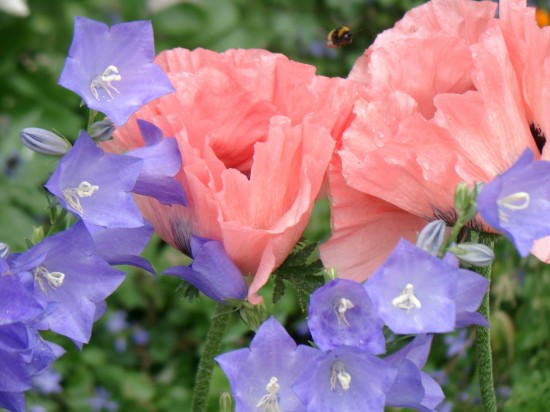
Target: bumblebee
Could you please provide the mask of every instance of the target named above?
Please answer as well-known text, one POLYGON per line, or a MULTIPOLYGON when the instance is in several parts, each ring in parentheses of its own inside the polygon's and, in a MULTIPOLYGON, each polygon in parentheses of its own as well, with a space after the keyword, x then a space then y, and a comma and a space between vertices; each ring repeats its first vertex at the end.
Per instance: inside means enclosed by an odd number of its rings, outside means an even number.
POLYGON ((345 26, 341 26, 332 30, 328 33, 327 40, 327 47, 332 48, 336 47, 338 48, 343 47, 350 44, 353 40, 353 36, 352 32, 349 27, 345 26))

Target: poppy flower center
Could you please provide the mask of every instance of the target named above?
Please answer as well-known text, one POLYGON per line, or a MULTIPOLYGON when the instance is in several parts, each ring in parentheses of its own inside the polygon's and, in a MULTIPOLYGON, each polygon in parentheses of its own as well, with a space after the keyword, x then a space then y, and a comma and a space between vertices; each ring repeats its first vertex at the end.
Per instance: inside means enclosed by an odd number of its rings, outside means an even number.
POLYGON ((546 142, 546 138, 544 134, 540 128, 533 123, 531 123, 530 126, 530 130, 537 147, 540 153, 542 153, 544 146, 546 142))

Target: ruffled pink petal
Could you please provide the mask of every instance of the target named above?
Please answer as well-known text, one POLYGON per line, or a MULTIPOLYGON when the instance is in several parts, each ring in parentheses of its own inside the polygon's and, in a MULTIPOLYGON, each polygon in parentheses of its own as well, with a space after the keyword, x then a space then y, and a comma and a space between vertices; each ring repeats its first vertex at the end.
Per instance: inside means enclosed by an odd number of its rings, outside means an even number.
POLYGON ((183 252, 189 253, 188 241, 191 234, 222 241, 226 252, 244 274, 253 278, 248 297, 253 304, 262 301, 258 291, 278 265, 282 263, 302 235, 321 187, 336 142, 354 117, 352 109, 358 96, 367 96, 365 86, 343 79, 331 79, 315 75, 314 67, 288 60, 285 56, 260 50, 228 50, 222 54, 200 49, 192 51, 177 49, 161 53, 156 60, 167 73, 176 91, 141 108, 127 124, 115 132, 115 142, 108 144, 112 148, 132 148, 142 144, 135 125, 135 118, 147 119, 162 129, 165 135, 176 137, 184 164, 178 178, 187 193, 188 208, 162 206, 153 200, 139 196, 138 204, 159 235, 166 241, 183 252))
POLYGON ((321 258, 325 266, 336 268, 338 277, 352 279, 361 282, 367 279, 374 271, 387 257, 402 237, 414 242, 418 233, 428 222, 424 219, 416 216, 378 198, 357 191, 347 186, 341 172, 341 164, 336 157, 331 163, 329 178, 331 197, 331 207, 332 233, 331 238, 320 247, 321 258))

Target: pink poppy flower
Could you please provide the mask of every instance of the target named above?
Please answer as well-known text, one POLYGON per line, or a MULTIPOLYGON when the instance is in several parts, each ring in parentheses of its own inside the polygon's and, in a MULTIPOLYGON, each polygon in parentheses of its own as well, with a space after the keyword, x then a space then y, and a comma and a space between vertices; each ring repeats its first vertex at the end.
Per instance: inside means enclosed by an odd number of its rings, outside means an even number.
POLYGON ((332 79, 315 75, 315 67, 291 61, 282 55, 260 50, 229 50, 221 54, 201 49, 194 50, 176 49, 161 53, 156 61, 166 72, 176 91, 142 107, 124 127, 117 129, 113 150, 132 148, 142 144, 134 119, 144 119, 159 126, 165 135, 176 137, 183 160, 183 167, 178 177, 188 197, 188 207, 165 206, 149 198, 138 198, 138 204, 146 219, 150 221, 161 238, 183 252, 188 252, 190 235, 222 241, 226 252, 243 273, 253 277, 248 296, 250 302, 259 303, 262 299, 258 292, 274 269, 283 262, 301 236, 321 187, 336 142, 351 120, 353 103, 365 87, 343 79, 332 79))
MULTIPOLYGON (((370 263, 386 258, 401 236, 413 241, 417 230, 435 217, 454 224, 453 195, 457 183, 487 182, 510 167, 527 147, 544 159, 550 156, 550 152, 544 144, 550 128, 547 114, 550 103, 550 29, 539 28, 534 17, 534 11, 519 0, 502 1, 499 7, 500 19, 494 17, 495 3, 464 0, 433 0, 412 10, 393 28, 381 34, 355 65, 349 78, 366 84, 373 100, 356 102, 356 117, 344 135, 341 149, 338 153, 341 160, 341 178, 335 161, 331 162, 330 180, 333 221, 333 236, 320 250, 324 263, 337 269, 341 276, 363 281, 375 268, 370 263), (370 204, 382 201, 407 223, 382 225, 374 220, 380 213, 377 208, 361 206, 367 198, 370 204), (354 244, 353 253, 346 253, 346 237, 354 244), (353 224, 354 220, 365 224, 353 224)), ((533 253, 547 261, 550 257, 550 238, 535 243, 533 253)), ((491 230, 479 217, 474 225, 485 230, 491 230)))

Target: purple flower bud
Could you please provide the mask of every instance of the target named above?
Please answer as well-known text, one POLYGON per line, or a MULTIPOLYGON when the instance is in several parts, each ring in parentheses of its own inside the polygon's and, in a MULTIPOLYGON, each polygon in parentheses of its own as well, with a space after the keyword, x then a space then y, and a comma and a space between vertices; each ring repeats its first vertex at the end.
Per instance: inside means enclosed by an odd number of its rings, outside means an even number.
POLYGON ((466 243, 459 243, 451 246, 448 251, 455 255, 460 262, 469 265, 481 267, 490 265, 494 259, 495 255, 493 250, 487 246, 482 244, 466 243))
POLYGON ((6 244, 2 242, 0 242, 0 258, 5 258, 9 253, 9 246, 6 244))
POLYGON ((115 129, 115 125, 108 117, 100 121, 95 122, 91 125, 90 136, 94 141, 98 142, 105 141, 110 139, 115 129))
POLYGON ((424 250, 433 256, 437 256, 442 245, 444 240, 446 228, 446 223, 442 220, 436 220, 431 222, 423 228, 419 234, 415 245, 424 250))
POLYGON ((48 155, 62 156, 69 151, 71 147, 71 143, 62 137, 54 133, 44 129, 32 127, 22 129, 19 134, 21 142, 30 149, 36 152, 48 155))

